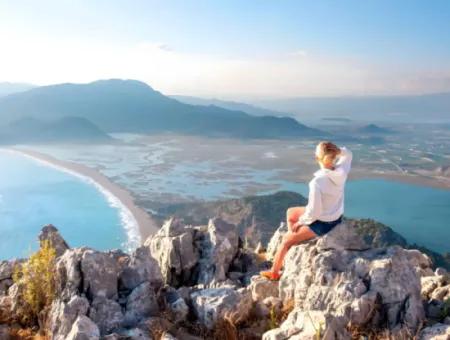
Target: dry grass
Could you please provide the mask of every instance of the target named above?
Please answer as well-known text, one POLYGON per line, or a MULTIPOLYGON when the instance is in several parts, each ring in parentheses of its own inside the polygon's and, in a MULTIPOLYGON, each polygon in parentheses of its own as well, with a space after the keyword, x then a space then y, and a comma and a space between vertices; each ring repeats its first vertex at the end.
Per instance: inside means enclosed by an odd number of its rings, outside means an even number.
POLYGON ((38 326, 43 330, 46 323, 46 320, 50 306, 56 296, 56 284, 55 271, 56 251, 47 240, 41 243, 41 247, 36 253, 32 254, 26 262, 21 265, 17 266, 13 276, 14 283, 17 284, 19 293, 17 298, 19 307, 13 318, 25 326, 34 327, 38 326))

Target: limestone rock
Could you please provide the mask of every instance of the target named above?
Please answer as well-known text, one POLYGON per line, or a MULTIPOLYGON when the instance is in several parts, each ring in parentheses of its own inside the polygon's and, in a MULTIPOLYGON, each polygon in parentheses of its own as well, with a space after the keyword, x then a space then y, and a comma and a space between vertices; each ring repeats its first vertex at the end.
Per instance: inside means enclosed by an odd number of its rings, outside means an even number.
POLYGON ((13 284, 12 276, 17 266, 21 264, 24 260, 11 260, 7 261, 0 261, 0 296, 6 294, 8 290, 13 284))
POLYGON ((120 305, 116 301, 108 299, 104 297, 98 297, 93 300, 89 313, 89 317, 99 328, 101 336, 102 335, 108 334, 117 329, 121 327, 124 321, 124 316, 120 305))
POLYGON ((319 339, 327 340, 338 339, 350 339, 350 336, 344 328, 339 326, 337 320, 328 316, 324 311, 302 311, 297 309, 291 312, 288 317, 279 328, 274 329, 264 333, 262 339, 265 340, 279 340, 290 339, 294 340, 319 339))
POLYGON ((166 311, 170 320, 176 323, 180 321, 185 320, 189 312, 189 308, 185 300, 181 295, 179 291, 169 286, 168 286, 163 289, 160 293, 164 301, 166 311))
POLYGON ((336 249, 334 250, 365 250, 369 248, 369 246, 364 240, 362 236, 358 234, 355 227, 347 223, 343 222, 334 227, 331 231, 322 237, 320 237, 317 243, 318 250, 336 249))
POLYGON ((71 330, 65 340, 100 340, 100 333, 99 329, 96 324, 91 321, 88 317, 80 315, 76 320, 73 325, 71 330))
POLYGON ((208 328, 212 329, 218 320, 224 317, 225 313, 237 313, 241 316, 244 316, 248 314, 252 306, 251 294, 246 289, 237 290, 230 288, 211 288, 200 290, 191 294, 192 302, 192 306, 199 321, 208 328))
POLYGON ((156 289, 162 285, 163 279, 158 263, 152 255, 148 246, 141 246, 135 250, 129 260, 129 263, 121 269, 119 276, 120 283, 122 287, 128 290, 132 290, 144 282, 149 282, 156 289))
POLYGON ((66 339, 67 335, 71 330, 73 324, 78 317, 82 315, 86 315, 89 308, 89 303, 87 299, 83 297, 77 296, 73 296, 67 303, 59 299, 55 300, 52 304, 49 314, 49 329, 52 335, 52 339, 57 340, 62 340, 66 339))
POLYGON ((58 257, 64 254, 65 251, 70 248, 66 242, 62 237, 59 232, 54 226, 50 224, 43 227, 38 237, 41 244, 45 240, 49 241, 50 245, 54 248, 56 252, 56 256, 58 257))
POLYGON ((249 285, 251 291, 253 300, 256 301, 262 301, 269 297, 278 297, 279 293, 278 282, 268 280, 260 276, 254 276, 251 280, 250 287, 249 285))
POLYGON ((158 261, 161 269, 162 275, 166 283, 175 286, 179 286, 190 280, 191 270, 197 263, 199 259, 199 255, 194 246, 194 235, 195 231, 192 227, 188 227, 183 224, 181 220, 172 218, 166 222, 156 234, 146 241, 145 245, 150 247, 152 256, 158 261))
POLYGON ((65 300, 69 300, 73 296, 81 293, 83 289, 82 285, 81 260, 83 253, 89 249, 87 248, 74 248, 68 250, 57 260, 56 264, 57 282, 58 288, 61 292, 61 297, 65 300))
POLYGON ((305 243, 291 248, 286 257, 283 274, 279 284, 280 296, 285 303, 293 299, 297 308, 304 311, 320 311, 326 313, 326 317, 339 317, 344 327, 349 322, 372 327, 380 326, 382 322, 381 314, 386 316, 388 327, 394 329, 400 322, 413 330, 417 329, 425 316, 420 291, 420 275, 416 272, 417 260, 416 252, 395 246, 384 249, 366 249, 365 243, 345 224, 341 224, 328 234, 316 242, 305 243))
POLYGON ((227 273, 231 263, 237 254, 239 245, 239 239, 237 227, 218 218, 210 219, 208 226, 207 233, 203 239, 200 248, 203 252, 200 263, 200 275, 198 283, 207 285, 216 282, 220 282, 227 279, 226 274, 227 273))
POLYGON ((118 295, 118 269, 114 260, 108 254, 90 249, 88 249, 83 252, 80 265, 83 276, 83 293, 85 293, 87 297, 93 300, 97 297, 104 297, 108 299, 117 299, 118 295))
POLYGON ((269 242, 267 248, 266 256, 268 260, 273 260, 273 259, 278 248, 281 245, 283 237, 288 231, 288 227, 286 223, 282 222, 279 227, 275 232, 269 242))
POLYGON ((443 323, 438 323, 434 325, 433 326, 424 328, 420 333, 419 338, 421 340, 449 340, 450 338, 450 325, 442 324, 443 323))
POLYGON ((126 312, 125 317, 127 325, 135 325, 141 320, 148 317, 157 315, 159 309, 155 294, 151 285, 149 282, 144 282, 133 290, 131 294, 128 296, 126 304, 126 312))

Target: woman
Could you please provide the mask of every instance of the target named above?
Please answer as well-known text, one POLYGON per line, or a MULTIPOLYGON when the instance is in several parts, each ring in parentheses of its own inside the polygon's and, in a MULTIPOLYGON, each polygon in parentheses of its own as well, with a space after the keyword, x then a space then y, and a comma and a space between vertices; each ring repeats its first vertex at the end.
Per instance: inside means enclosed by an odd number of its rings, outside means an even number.
POLYGON ((330 142, 321 142, 316 146, 315 157, 321 169, 314 173, 314 177, 309 184, 309 195, 307 207, 292 207, 287 210, 287 217, 288 233, 284 236, 283 241, 275 256, 273 265, 270 271, 261 272, 261 275, 271 280, 279 280, 281 275, 280 272, 284 258, 288 250, 293 246, 316 237, 324 235, 334 228, 341 221, 344 210, 344 188, 347 177, 351 167, 352 153, 344 147, 339 148, 334 144, 330 142))

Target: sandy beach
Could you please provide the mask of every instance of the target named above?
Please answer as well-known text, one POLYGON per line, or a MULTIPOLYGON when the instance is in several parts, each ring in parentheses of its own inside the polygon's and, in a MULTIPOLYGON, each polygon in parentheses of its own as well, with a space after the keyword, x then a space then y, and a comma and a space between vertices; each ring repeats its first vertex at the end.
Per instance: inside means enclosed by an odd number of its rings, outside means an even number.
POLYGON ((151 235, 157 231, 159 227, 155 220, 145 211, 136 205, 132 196, 127 190, 114 183, 98 171, 87 166, 67 161, 60 160, 48 155, 35 151, 15 148, 13 149, 8 149, 47 164, 65 170, 70 173, 89 179, 108 193, 118 199, 125 209, 127 209, 134 219, 139 229, 139 231, 141 242, 143 242, 151 235))

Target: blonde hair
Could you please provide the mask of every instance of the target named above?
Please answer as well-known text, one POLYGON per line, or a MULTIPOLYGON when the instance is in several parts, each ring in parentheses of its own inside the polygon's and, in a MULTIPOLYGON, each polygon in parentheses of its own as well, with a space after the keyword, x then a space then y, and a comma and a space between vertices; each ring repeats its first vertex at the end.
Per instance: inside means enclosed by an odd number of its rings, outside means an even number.
POLYGON ((322 141, 317 145, 316 150, 316 156, 322 163, 329 164, 334 164, 340 152, 340 148, 333 143, 328 141, 322 141))

